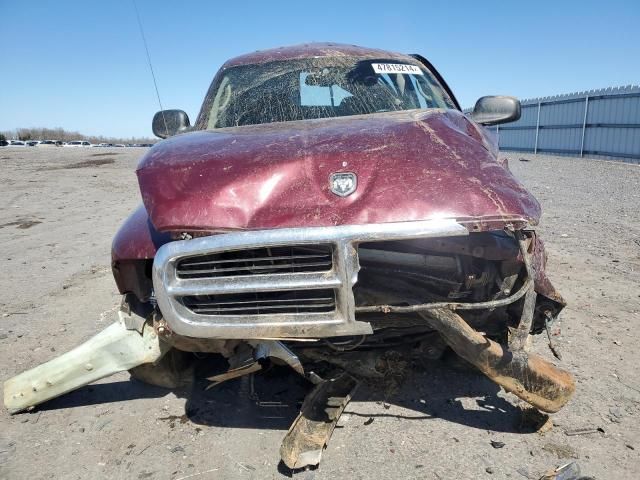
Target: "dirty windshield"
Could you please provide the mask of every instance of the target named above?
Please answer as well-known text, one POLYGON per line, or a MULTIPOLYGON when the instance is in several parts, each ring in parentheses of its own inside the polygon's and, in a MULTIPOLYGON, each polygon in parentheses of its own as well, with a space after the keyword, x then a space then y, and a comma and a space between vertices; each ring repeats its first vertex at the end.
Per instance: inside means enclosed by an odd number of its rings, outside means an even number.
POLYGON ((323 57, 271 62, 231 67, 216 78, 206 97, 201 114, 201 125, 209 129, 298 120, 335 117, 414 109, 443 108, 454 108, 453 103, 431 73, 418 63, 396 60, 367 60, 345 57, 323 57))

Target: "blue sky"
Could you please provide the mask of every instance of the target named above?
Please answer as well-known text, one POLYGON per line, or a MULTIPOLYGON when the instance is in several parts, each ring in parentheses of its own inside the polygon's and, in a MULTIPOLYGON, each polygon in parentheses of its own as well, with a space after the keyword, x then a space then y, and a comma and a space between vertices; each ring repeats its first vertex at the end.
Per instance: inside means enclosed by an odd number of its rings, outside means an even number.
MULTIPOLYGON (((182 108, 194 119, 210 82, 219 66, 228 58, 253 50, 313 41, 351 43, 426 56, 440 70, 463 106, 471 106, 479 96, 490 94, 508 94, 526 98, 596 88, 640 83, 640 0, 600 2, 590 1, 415 1, 274 1, 246 2, 137 0, 165 108, 182 108)), ((131 0, 99 1, 20 1, 0 0, 0 44, 3 52, 0 70, 0 130, 34 126, 57 127, 110 136, 151 136, 151 119, 158 107, 131 0)))

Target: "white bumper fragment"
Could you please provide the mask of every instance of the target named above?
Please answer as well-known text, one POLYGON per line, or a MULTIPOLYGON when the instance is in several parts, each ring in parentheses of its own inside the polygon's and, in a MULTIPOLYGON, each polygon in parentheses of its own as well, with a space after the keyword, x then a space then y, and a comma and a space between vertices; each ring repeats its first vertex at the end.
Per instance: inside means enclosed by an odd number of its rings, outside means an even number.
POLYGON ((52 360, 20 374, 4 382, 4 404, 10 413, 16 413, 118 372, 127 370, 146 363, 153 363, 160 359, 169 347, 161 343, 152 326, 144 325, 141 333, 135 330, 128 330, 123 321, 119 320, 78 347, 52 360))

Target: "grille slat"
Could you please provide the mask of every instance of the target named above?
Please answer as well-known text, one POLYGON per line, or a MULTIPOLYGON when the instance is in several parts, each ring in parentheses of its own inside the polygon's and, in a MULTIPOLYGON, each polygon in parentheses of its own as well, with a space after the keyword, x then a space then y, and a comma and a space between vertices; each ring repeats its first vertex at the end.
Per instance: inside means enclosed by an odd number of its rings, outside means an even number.
MULTIPOLYGON (((256 262, 286 260, 308 259, 319 258, 323 258, 330 259, 330 254, 320 254, 318 255, 304 255, 282 256, 270 256, 251 258, 251 261, 256 262)), ((236 263, 242 262, 246 260, 231 259, 226 260, 217 260, 198 262, 189 262, 187 266, 197 266, 211 264, 236 263)))
POLYGON ((215 278, 239 276, 247 276, 259 274, 276 274, 330 271, 333 266, 333 255, 331 245, 314 245, 310 246, 265 247, 228 251, 185 258, 179 261, 176 267, 176 273, 179 278, 194 279, 199 278, 215 278))
POLYGON ((187 296, 182 299, 184 305, 196 314, 211 315, 253 315, 281 313, 323 313, 335 311, 336 305, 335 294, 333 290, 295 290, 280 292, 259 292, 243 294, 227 294, 200 296, 187 296))
POLYGON ((231 268, 189 270, 185 270, 180 273, 183 275, 189 275, 196 274, 200 275, 205 274, 211 274, 233 272, 248 270, 249 271, 257 271, 303 267, 307 268, 310 267, 318 267, 322 266, 327 267, 331 267, 331 261, 329 260, 323 262, 306 263, 302 265, 293 263, 287 264, 263 265, 240 266, 231 268))
MULTIPOLYGON (((221 314, 234 312, 247 314, 253 312, 259 312, 265 310, 281 310, 285 308, 283 305, 264 305, 260 306, 252 306, 233 308, 195 308, 191 309, 196 313, 203 314, 221 314)), ((326 309, 332 305, 326 304, 295 304, 290 306, 292 310, 292 313, 296 313, 308 311, 311 309, 326 309)))
MULTIPOLYGON (((229 302, 222 301, 214 302, 218 305, 233 305, 252 304, 262 302, 258 300, 252 301, 227 301, 229 302)), ((310 301, 333 301, 333 297, 326 297, 324 298, 299 298, 294 300, 301 302, 310 301)), ((190 303, 189 306, 195 308, 211 306, 211 303, 190 303)), ((291 302, 291 299, 273 299, 267 301, 270 303, 284 303, 291 302)))

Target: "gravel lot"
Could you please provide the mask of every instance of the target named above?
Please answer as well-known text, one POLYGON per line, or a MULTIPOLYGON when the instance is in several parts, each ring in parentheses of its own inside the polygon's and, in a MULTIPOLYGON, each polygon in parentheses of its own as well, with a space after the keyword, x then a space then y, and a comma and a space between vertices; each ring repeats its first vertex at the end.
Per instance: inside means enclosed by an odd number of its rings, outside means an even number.
MULTIPOLYGON (((562 315, 561 364, 575 374, 578 387, 574 400, 553 418, 553 428, 544 433, 526 431, 517 401, 480 375, 438 363, 431 369, 413 374, 400 392, 389 398, 362 388, 343 416, 314 478, 537 479, 548 469, 575 459, 585 473, 600 479, 640 479, 640 356, 638 352, 640 303, 640 166, 585 159, 509 154, 511 168, 541 201, 545 212, 540 230, 548 246, 550 276, 570 304, 562 315), (565 434, 579 428, 602 429, 594 433, 571 436, 565 434), (503 448, 493 448, 491 441, 505 443, 503 448)), ((140 201, 134 170, 143 149, 4 148, 0 148, 0 237, 3 271, 0 281, 0 376, 3 380, 72 348, 112 322, 120 298, 110 274, 110 242, 119 225, 140 201)), ((250 399, 247 378, 209 391, 169 391, 139 384, 123 373, 53 401, 29 413, 12 416, 0 410, 0 479, 89 478, 158 479, 279 478, 288 473, 278 467, 280 441, 297 411, 295 403, 278 386, 287 379, 255 380, 260 398, 288 401, 289 407, 259 408, 250 399)), ((544 337, 536 337, 535 349, 550 357, 544 337)))

